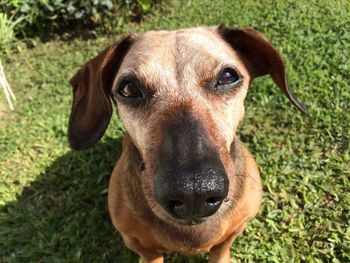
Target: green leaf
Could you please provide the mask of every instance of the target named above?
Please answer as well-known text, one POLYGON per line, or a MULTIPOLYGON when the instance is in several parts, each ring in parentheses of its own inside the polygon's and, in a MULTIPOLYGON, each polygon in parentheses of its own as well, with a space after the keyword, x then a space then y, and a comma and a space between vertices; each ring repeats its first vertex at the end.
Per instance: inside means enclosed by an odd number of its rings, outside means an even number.
POLYGON ((149 11, 151 7, 152 1, 153 0, 138 0, 139 5, 140 5, 143 12, 145 13, 149 11))

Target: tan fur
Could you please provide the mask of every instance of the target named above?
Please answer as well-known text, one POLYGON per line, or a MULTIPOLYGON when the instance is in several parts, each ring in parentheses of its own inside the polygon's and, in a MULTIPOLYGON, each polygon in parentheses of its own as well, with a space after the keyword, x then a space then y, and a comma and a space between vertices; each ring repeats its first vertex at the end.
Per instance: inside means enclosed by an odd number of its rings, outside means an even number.
POLYGON ((177 252, 188 255, 192 255, 202 252, 209 252, 210 263, 230 263, 230 247, 236 236, 243 231, 248 221, 257 214, 262 198, 262 190, 258 167, 252 155, 236 137, 237 127, 244 114, 244 102, 251 79, 257 76, 270 74, 275 82, 285 94, 300 110, 304 110, 299 102, 294 98, 285 81, 283 62, 277 52, 262 35, 251 29, 228 29, 223 27, 185 29, 174 31, 152 31, 139 36, 131 34, 125 35, 121 40, 87 63, 73 78, 71 82, 74 88, 73 106, 69 126, 69 139, 72 147, 79 150, 91 147, 102 135, 107 126, 111 112, 109 97, 114 102, 127 132, 124 138, 122 154, 113 171, 109 186, 108 205, 113 224, 121 234, 126 245, 141 256, 144 263, 163 263, 163 252, 177 252), (229 189, 227 197, 215 214, 198 224, 190 225, 169 215, 155 199, 153 191, 153 183, 162 137, 169 122, 176 120, 180 112, 185 109, 186 113, 198 119, 214 149, 218 154, 229 180, 229 189), (117 93, 121 79, 130 74, 136 77, 142 86, 153 93, 152 98, 147 106, 135 107, 121 103, 112 95, 117 93), (244 78, 239 87, 221 93, 208 90, 206 84, 214 79, 225 66, 233 68, 244 78), (87 132, 83 127, 90 127, 87 132))
MULTIPOLYGON (((261 187, 258 170, 254 161, 248 151, 243 150, 239 162, 245 160, 246 166, 242 168, 241 175, 248 179, 244 181, 242 198, 235 200, 234 196, 237 189, 235 181, 235 169, 230 153, 231 144, 234 140, 237 126, 244 113, 243 101, 246 95, 250 78, 246 68, 232 49, 210 30, 203 28, 169 32, 149 32, 142 36, 133 46, 133 52, 129 52, 120 68, 118 76, 132 72, 137 74, 147 86, 154 89, 157 101, 150 108, 150 112, 143 112, 137 113, 122 105, 118 104, 118 111, 132 141, 147 166, 146 172, 140 178, 139 187, 130 193, 143 192, 144 199, 130 200, 127 191, 123 192, 122 184, 129 188, 128 178, 136 176, 130 171, 130 160, 127 156, 128 146, 123 149, 123 154, 112 174, 109 191, 109 208, 113 223, 121 233, 127 246, 142 256, 144 262, 163 262, 161 253, 174 251, 190 255, 209 251, 215 247, 211 254, 211 258, 216 258, 214 262, 227 262, 229 247, 236 235, 243 231, 246 222, 256 214, 261 201, 261 187), (162 122, 170 118, 170 114, 176 114, 177 108, 185 107, 203 122, 203 126, 208 128, 208 132, 214 141, 229 177, 230 183, 229 199, 233 202, 229 204, 223 204, 219 211, 207 222, 198 226, 189 226, 179 225, 175 222, 161 224, 157 221, 169 222, 174 221, 153 198, 152 176, 154 172, 152 165, 155 161, 156 155, 153 150, 159 145, 162 131, 162 122), (203 76, 211 78, 221 67, 229 65, 235 66, 245 78, 244 83, 236 95, 226 98, 211 98, 203 92, 199 85, 203 76), (176 240, 168 233, 170 224, 183 229, 183 235, 176 240), (144 205, 138 207, 136 203, 147 203, 148 209, 144 213, 153 214, 149 221, 141 220, 140 210, 144 209, 144 205), (196 236, 198 240, 190 241, 196 236), (219 249, 222 245, 226 249, 219 249), (175 69, 180 65, 181 69, 175 69)), ((128 145, 128 137, 123 145, 128 145)), ((133 171, 137 174, 137 167, 133 171)))
POLYGON ((157 155, 154 150, 158 148, 162 132, 163 121, 170 119, 172 114, 176 114, 181 107, 187 107, 188 111, 200 119, 215 143, 226 170, 229 174, 230 184, 231 189, 229 195, 233 195, 236 186, 233 175, 234 168, 230 159, 230 150, 231 144, 234 139, 237 126, 244 114, 243 101, 246 95, 250 79, 247 70, 234 51, 211 30, 203 28, 196 28, 187 30, 167 32, 149 32, 142 36, 133 46, 133 51, 127 54, 114 82, 115 84, 123 76, 132 72, 144 81, 144 85, 155 90, 155 103, 149 108, 149 112, 141 112, 135 111, 121 104, 117 105, 119 114, 130 136, 131 140, 138 150, 147 167, 145 174, 142 178, 143 192, 149 205, 160 219, 167 220, 172 220, 168 215, 153 198, 152 174, 154 173, 152 166, 157 155), (244 82, 235 95, 222 98, 216 98, 203 91, 199 84, 204 76, 216 74, 221 67, 233 65, 244 77, 244 82), (181 68, 176 70, 177 64, 181 64, 181 68))

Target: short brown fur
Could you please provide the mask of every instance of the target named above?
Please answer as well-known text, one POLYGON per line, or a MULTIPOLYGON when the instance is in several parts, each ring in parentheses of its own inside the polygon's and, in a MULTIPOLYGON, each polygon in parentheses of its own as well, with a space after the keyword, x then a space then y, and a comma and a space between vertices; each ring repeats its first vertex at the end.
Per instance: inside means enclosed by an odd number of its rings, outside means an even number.
POLYGON ((178 252, 187 255, 192 255, 202 252, 209 252, 209 263, 230 263, 230 247, 236 236, 243 231, 248 221, 257 214, 262 198, 261 184, 258 167, 253 157, 236 136, 236 129, 244 114, 244 102, 251 79, 261 75, 270 74, 274 81, 295 106, 304 111, 303 107, 293 96, 286 83, 283 63, 278 53, 261 34, 251 29, 230 29, 222 27, 196 28, 171 31, 148 32, 140 36, 129 34, 123 36, 120 41, 108 48, 96 58, 88 62, 74 77, 71 82, 74 88, 74 96, 68 134, 71 147, 78 150, 89 148, 103 135, 112 112, 110 101, 114 103, 125 126, 126 132, 123 142, 123 151, 113 171, 110 181, 108 199, 108 205, 113 224, 121 234, 126 245, 141 256, 144 263, 163 263, 163 253, 178 252), (215 214, 196 224, 192 224, 175 218, 168 214, 154 198, 153 184, 161 142, 167 126, 172 122, 180 118, 184 114, 192 115, 200 123, 211 142, 211 146, 218 154, 229 180, 229 189, 227 197, 215 214), (131 77, 138 80, 143 89, 149 96, 147 103, 137 106, 126 103, 117 95, 125 78, 131 77), (224 67, 233 67, 240 75, 243 81, 232 90, 224 91, 213 90, 210 85, 224 67))

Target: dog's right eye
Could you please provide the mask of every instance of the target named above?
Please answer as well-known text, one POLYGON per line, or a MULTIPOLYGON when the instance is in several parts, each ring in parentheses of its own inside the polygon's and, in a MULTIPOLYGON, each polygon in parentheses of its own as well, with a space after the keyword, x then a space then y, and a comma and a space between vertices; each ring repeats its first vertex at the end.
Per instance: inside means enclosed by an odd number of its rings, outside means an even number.
POLYGON ((228 68, 224 68, 219 74, 216 85, 215 89, 219 91, 224 91, 229 90, 238 86, 242 83, 242 79, 243 80, 241 76, 237 71, 232 68, 226 67, 228 68))
POLYGON ((119 95, 125 98, 142 98, 143 96, 143 95, 138 87, 138 86, 131 82, 127 82, 118 92, 118 96, 119 95))

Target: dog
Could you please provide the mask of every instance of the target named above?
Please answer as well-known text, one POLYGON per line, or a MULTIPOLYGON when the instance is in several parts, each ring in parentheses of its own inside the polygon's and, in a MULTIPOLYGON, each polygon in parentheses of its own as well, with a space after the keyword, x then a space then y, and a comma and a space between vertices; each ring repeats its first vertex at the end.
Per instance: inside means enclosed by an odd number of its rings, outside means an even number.
POLYGON ((284 64, 279 54, 263 35, 254 29, 227 28, 223 26, 182 29, 174 31, 150 31, 140 35, 128 33, 83 66, 70 81, 73 88, 73 99, 68 131, 69 144, 75 150, 84 150, 94 145, 103 135, 109 123, 112 113, 113 102, 126 130, 122 146, 122 153, 111 175, 108 194, 108 206, 113 225, 120 233, 127 247, 140 255, 143 263, 160 263, 164 261, 163 253, 176 252, 186 255, 209 252, 209 263, 230 263, 230 247, 235 238, 245 229, 247 222, 256 215, 262 200, 262 187, 258 167, 253 157, 236 136, 236 129, 244 114, 244 101, 250 83, 254 78, 268 74, 287 97, 301 112, 306 110, 293 95, 287 85, 284 64))

